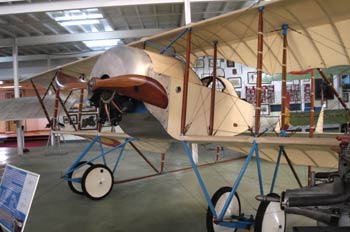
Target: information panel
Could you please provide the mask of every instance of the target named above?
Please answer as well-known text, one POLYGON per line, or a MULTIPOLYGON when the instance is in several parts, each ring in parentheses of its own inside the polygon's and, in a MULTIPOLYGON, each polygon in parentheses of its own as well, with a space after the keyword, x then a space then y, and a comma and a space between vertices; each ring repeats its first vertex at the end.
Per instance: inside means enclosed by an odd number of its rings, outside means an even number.
POLYGON ((6 165, 3 175, 0 186, 0 223, 2 227, 8 231, 13 231, 18 232, 23 231, 32 202, 38 183, 40 175, 21 169, 11 165, 6 165))

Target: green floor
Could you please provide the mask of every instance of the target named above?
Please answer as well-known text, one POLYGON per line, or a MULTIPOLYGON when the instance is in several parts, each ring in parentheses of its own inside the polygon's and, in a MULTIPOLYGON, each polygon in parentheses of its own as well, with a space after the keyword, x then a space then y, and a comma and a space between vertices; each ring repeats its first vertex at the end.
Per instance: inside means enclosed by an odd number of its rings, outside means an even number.
MULTIPOLYGON (((65 181, 59 178, 88 143, 80 141, 62 144, 60 148, 34 147, 22 157, 18 157, 14 149, 7 150, 10 164, 41 174, 38 188, 31 209, 25 230, 27 232, 37 232, 48 231, 52 232, 91 231, 111 231, 120 232, 147 231, 158 232, 162 231, 171 232, 187 231, 200 232, 206 231, 205 220, 207 206, 198 183, 192 170, 170 173, 142 180, 114 185, 112 192, 105 199, 98 201, 93 201, 85 197, 72 193, 65 181)), ((241 159, 224 163, 201 167, 200 171, 211 195, 219 188, 226 185, 231 186, 238 174, 244 160, 241 159)), ((255 214, 259 203, 254 198, 259 190, 257 177, 256 164, 252 161, 238 189, 243 211, 246 215, 255 214)), ((117 180, 152 174, 155 172, 133 151, 127 151, 115 178, 117 180)), ((188 166, 189 162, 180 144, 173 144, 166 157, 165 171, 167 171, 188 166)), ((296 188, 297 184, 288 167, 281 164, 275 190, 278 194, 287 188, 296 188)), ((292 231, 292 225, 315 225, 313 221, 299 216, 287 215, 287 231, 292 231)), ((262 162, 262 168, 264 188, 268 191, 273 172, 274 164, 262 162)), ((200 164, 211 162, 215 159, 215 150, 199 146, 200 164)), ((161 155, 146 153, 145 154, 158 168, 161 155)), ((306 183, 307 167, 295 167, 302 180, 306 183)), ((226 150, 221 153, 221 159, 227 159, 239 156, 226 150)), ((115 158, 115 154, 108 158, 110 164, 115 158)))

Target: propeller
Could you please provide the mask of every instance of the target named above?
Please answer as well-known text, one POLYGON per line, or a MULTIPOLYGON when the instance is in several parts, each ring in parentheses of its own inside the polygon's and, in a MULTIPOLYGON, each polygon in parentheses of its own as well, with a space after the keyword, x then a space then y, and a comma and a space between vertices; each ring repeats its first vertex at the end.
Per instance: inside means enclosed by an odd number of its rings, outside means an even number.
POLYGON ((168 103, 168 99, 167 94, 163 86, 156 80, 152 78, 141 75, 131 74, 129 75, 123 75, 116 77, 107 78, 105 79, 93 78, 90 80, 88 85, 90 90, 93 92, 96 90, 101 89, 116 91, 118 94, 127 96, 135 99, 141 101, 157 106, 163 109, 167 107, 168 103))
POLYGON ((66 74, 61 71, 59 71, 56 76, 55 81, 58 87, 63 90, 73 90, 84 89, 88 87, 88 82, 66 74))
POLYGON ((122 113, 132 111, 135 104, 135 100, 141 101, 164 109, 168 106, 168 99, 167 94, 163 86, 156 80, 150 77, 141 75, 133 74, 124 75, 113 77, 109 77, 108 75, 104 75, 100 78, 93 77, 89 82, 87 82, 66 74, 61 71, 56 76, 55 80, 58 87, 63 90, 76 90, 88 88, 90 101, 97 107, 99 107, 99 117, 102 124, 107 120, 114 125, 121 121, 122 113))

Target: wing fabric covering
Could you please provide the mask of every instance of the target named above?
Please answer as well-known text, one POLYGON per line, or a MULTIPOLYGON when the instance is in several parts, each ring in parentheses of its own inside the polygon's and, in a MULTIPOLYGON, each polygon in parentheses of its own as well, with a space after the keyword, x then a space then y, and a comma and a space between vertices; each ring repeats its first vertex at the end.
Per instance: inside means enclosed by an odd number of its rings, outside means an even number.
MULTIPOLYGON (((276 162, 280 146, 284 146, 286 152, 292 163, 296 165, 308 165, 316 167, 337 168, 338 164, 339 141, 337 141, 336 137, 333 133, 333 137, 320 137, 316 138, 300 137, 260 137, 256 138, 249 136, 220 137, 220 136, 207 137, 201 136, 185 136, 182 138, 186 141, 194 143, 212 143, 224 146, 226 148, 240 153, 247 156, 252 147, 254 140, 259 146, 259 157, 270 162, 276 162)), ((286 159, 282 156, 281 162, 286 163, 286 159)))
MULTIPOLYGON (((0 100, 0 120, 6 121, 15 120, 23 120, 37 118, 44 118, 46 117, 37 97, 27 97, 8 99, 0 100)), ((54 110, 54 106, 55 96, 47 96, 44 101, 45 107, 51 116, 54 110)), ((68 101, 66 104, 67 107, 70 107, 73 103, 72 101, 68 101)), ((62 116, 64 112, 59 110, 59 116, 62 116)))
MULTIPOLYGON (((350 27, 350 0, 277 0, 266 4, 264 11, 264 48, 263 71, 267 73, 280 73, 282 69, 281 61, 282 55, 282 36, 281 28, 283 24, 288 24, 288 53, 287 72, 303 70, 315 67, 325 68, 337 65, 349 65, 350 39, 348 31, 350 27)), ((218 56, 244 64, 255 68, 257 60, 258 4, 256 6, 240 10, 186 26, 192 28, 192 39, 191 60, 192 64, 199 57, 213 54, 213 48, 212 41, 218 41, 218 56)), ((142 48, 146 43, 146 49, 153 50, 151 44, 158 44, 165 47, 186 27, 184 27, 134 42, 128 45, 142 48)), ((182 36, 172 47, 179 54, 185 57, 186 47, 186 36, 182 36)))

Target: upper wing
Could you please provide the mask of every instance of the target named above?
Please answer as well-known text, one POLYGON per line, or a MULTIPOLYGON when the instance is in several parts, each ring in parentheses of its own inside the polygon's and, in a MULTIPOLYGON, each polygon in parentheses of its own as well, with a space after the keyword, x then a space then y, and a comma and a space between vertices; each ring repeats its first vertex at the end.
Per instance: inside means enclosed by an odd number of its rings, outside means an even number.
MULTIPOLYGON (((283 146, 293 164, 300 165, 307 165, 321 167, 336 168, 338 165, 338 160, 339 142, 335 137, 323 138, 312 138, 290 137, 262 137, 256 138, 248 136, 220 137, 214 136, 183 136, 183 140, 186 141, 198 143, 212 143, 221 145, 227 148, 247 155, 251 150, 254 140, 258 145, 260 158, 276 163, 279 152, 280 146, 283 146)), ((286 161, 283 157, 280 162, 285 163, 286 161)))
MULTIPOLYGON (((281 28, 283 24, 289 24, 288 37, 288 50, 287 71, 304 70, 312 67, 328 67, 350 63, 349 52, 350 37, 348 31, 350 24, 350 1, 346 0, 278 0, 266 4, 264 12, 264 60, 263 70, 268 73, 281 73, 282 45, 282 37, 281 28)), ((231 13, 188 25, 192 30, 192 40, 191 59, 192 63, 198 56, 213 55, 213 41, 218 41, 218 54, 227 59, 237 61, 252 67, 256 66, 258 22, 258 5, 250 8, 239 10, 231 13)), ((146 43, 146 49, 152 49, 152 44, 157 44, 165 48, 186 26, 129 44, 132 46, 143 47, 146 43)), ((173 46, 176 52, 185 57, 186 43, 186 36, 182 36, 173 46)))
MULTIPOLYGON (((101 55, 96 55, 86 58, 70 63, 49 70, 30 77, 21 81, 21 85, 27 88, 33 88, 32 84, 42 94, 47 91, 55 76, 55 73, 59 70, 71 76, 79 78, 82 75, 88 77, 97 59, 101 55)), ((15 99, 4 99, 0 101, 0 120, 23 120, 33 118, 45 118, 45 115, 41 105, 37 97, 23 97, 15 99)), ((67 110, 71 107, 79 97, 79 91, 73 91, 70 95, 69 99, 64 98, 69 94, 67 93, 62 93, 60 97, 65 103, 67 110)), ((47 95, 44 99, 43 103, 51 118, 51 116, 54 110, 54 102, 55 100, 53 95, 47 95)), ((59 116, 63 114, 63 110, 59 110, 58 115, 59 116)))
POLYGON ((96 55, 85 58, 66 64, 35 75, 29 77, 21 81, 22 82, 26 83, 30 81, 33 81, 35 85, 36 85, 42 88, 47 88, 53 80, 56 72, 60 70, 64 73, 74 77, 78 78, 83 75, 88 78, 96 61, 101 54, 97 54, 99 55, 96 55))

